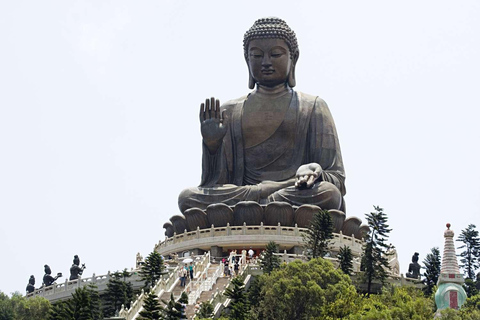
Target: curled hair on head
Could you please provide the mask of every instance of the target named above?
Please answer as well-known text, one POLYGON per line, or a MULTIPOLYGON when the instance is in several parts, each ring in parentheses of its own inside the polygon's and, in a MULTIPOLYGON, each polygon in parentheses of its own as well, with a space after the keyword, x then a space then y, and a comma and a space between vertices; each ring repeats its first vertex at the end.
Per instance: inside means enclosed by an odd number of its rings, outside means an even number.
POLYGON ((285 21, 279 18, 273 17, 263 18, 256 20, 252 27, 245 33, 243 42, 245 59, 249 60, 248 59, 248 46, 250 41, 254 39, 275 38, 283 39, 287 44, 290 50, 291 58, 298 55, 298 46, 297 39, 295 34, 286 23, 285 21))

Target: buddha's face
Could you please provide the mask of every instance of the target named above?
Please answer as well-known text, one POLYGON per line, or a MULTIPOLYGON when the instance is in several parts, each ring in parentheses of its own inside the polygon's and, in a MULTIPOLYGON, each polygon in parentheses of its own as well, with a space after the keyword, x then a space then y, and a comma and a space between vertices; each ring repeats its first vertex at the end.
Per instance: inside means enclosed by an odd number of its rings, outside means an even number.
POLYGON ((288 76, 291 70, 292 62, 289 47, 283 39, 269 38, 263 39, 255 39, 250 41, 248 48, 248 65, 250 73, 257 83, 264 86, 271 87, 287 82, 288 76))

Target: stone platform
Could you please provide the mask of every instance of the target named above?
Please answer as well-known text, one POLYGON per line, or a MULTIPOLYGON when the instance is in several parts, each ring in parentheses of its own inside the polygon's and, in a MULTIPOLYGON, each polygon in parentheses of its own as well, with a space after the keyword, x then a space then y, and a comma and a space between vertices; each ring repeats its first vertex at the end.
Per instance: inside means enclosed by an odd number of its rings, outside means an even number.
MULTIPOLYGON (((192 252, 199 254, 206 251, 210 251, 213 257, 222 257, 227 255, 229 250, 247 250, 250 248, 265 248, 268 242, 273 241, 277 244, 280 252, 287 252, 293 254, 302 254, 304 250, 302 232, 307 229, 303 228, 277 225, 278 226, 266 226, 261 223, 258 225, 246 225, 238 226, 212 227, 204 229, 196 228, 198 230, 175 234, 158 243, 155 247, 156 251, 165 256, 176 254, 182 256, 182 253, 188 252, 192 252)), ((353 256, 357 258, 361 257, 363 241, 356 238, 354 234, 350 236, 344 235, 341 230, 339 233, 334 233, 334 239, 331 240, 330 251, 332 255, 336 255, 340 248, 346 245, 351 248, 353 256)))

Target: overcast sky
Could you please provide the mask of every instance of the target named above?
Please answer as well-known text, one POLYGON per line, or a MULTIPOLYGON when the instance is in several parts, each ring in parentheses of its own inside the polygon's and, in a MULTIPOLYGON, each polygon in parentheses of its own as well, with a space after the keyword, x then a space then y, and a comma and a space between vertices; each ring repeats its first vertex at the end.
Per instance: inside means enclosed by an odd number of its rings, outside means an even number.
POLYGON ((87 266, 83 277, 134 267, 136 252, 148 256, 157 241, 164 239, 163 223, 178 212, 177 197, 183 188, 199 185, 201 173, 201 139, 198 120, 198 105, 207 97, 214 96, 224 102, 248 93, 248 76, 242 48, 243 35, 256 19, 267 16, 282 17, 297 34, 300 50, 297 72, 297 90, 322 97, 329 105, 337 126, 347 177, 347 215, 362 218, 377 204, 385 209, 392 229, 390 242, 398 248, 402 274, 406 272, 413 252, 418 251, 422 262, 432 246, 443 248, 445 223, 450 222, 457 236, 470 222, 480 227, 480 154, 479 150, 480 126, 480 1, 215 1, 17 1, 0 2, 0 271, 0 290, 9 293, 17 290, 24 293, 30 274, 35 275, 37 288, 42 284, 43 264, 50 264, 53 273, 63 272, 65 281, 75 253, 87 266))

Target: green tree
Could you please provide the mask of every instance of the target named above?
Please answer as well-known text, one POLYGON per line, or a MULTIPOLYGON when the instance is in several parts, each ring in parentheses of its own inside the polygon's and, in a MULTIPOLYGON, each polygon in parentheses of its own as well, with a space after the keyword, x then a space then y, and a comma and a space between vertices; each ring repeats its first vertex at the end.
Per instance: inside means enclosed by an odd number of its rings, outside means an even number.
POLYGON ((139 320, 157 320, 164 319, 162 314, 163 310, 159 303, 158 298, 155 293, 153 291, 149 292, 146 298, 143 306, 143 310, 139 312, 139 320))
POLYGON ((139 273, 143 281, 145 281, 145 288, 153 288, 163 273, 165 268, 162 256, 157 252, 153 250, 145 260, 144 264, 143 264, 139 273))
POLYGON ((101 308, 100 298, 97 289, 94 285, 89 285, 81 288, 77 288, 73 294, 71 299, 61 302, 55 304, 50 317, 51 320, 99 320, 103 319, 101 308))
POLYGON ((387 273, 390 269, 387 258, 389 249, 391 248, 386 242, 391 229, 387 223, 387 216, 379 206, 374 206, 375 211, 365 215, 370 229, 365 239, 364 250, 361 263, 367 285, 367 295, 370 296, 373 281, 378 280, 384 285, 388 275, 387 273))
POLYGON ((439 248, 435 247, 431 249, 431 253, 427 254, 423 262, 425 269, 423 283, 426 285, 423 289, 425 296, 431 296, 436 285, 437 284, 441 269, 441 260, 439 248))
POLYGON ((261 267, 265 273, 269 273, 280 266, 280 260, 278 256, 277 256, 273 254, 278 252, 276 243, 272 241, 270 241, 267 245, 265 251, 261 254, 260 259, 260 265, 261 267))
POLYGON ((308 255, 313 258, 324 257, 328 250, 328 246, 331 239, 333 239, 333 223, 332 218, 330 214, 327 210, 320 210, 314 213, 311 223, 307 230, 303 232, 303 238, 304 244, 307 250, 308 255))
POLYGON ((360 298, 357 294, 350 278, 342 272, 334 268, 333 264, 322 258, 312 259, 307 263, 297 260, 279 268, 270 274, 264 274, 259 277, 260 294, 259 305, 257 309, 258 319, 272 320, 309 319, 335 319, 344 318, 355 311, 358 307, 360 298))
POLYGON ((180 319, 187 319, 186 314, 186 306, 188 303, 188 296, 186 292, 184 290, 181 295, 178 301, 179 304, 180 302, 181 307, 179 311, 181 312, 181 316, 180 319))
POLYGON ((480 243, 479 232, 475 228, 477 227, 471 223, 467 228, 462 231, 457 240, 458 241, 464 243, 457 249, 465 249, 460 254, 461 260, 460 258, 461 265, 460 265, 463 269, 467 278, 464 286, 466 290, 468 296, 470 297, 478 292, 475 286, 475 270, 480 267, 480 243))
POLYGON ((255 276, 251 282, 251 283, 247 293, 247 300, 250 307, 249 314, 249 319, 251 320, 255 320, 260 319, 259 309, 261 300, 262 300, 262 285, 263 278, 259 276, 255 276))
POLYGON ((48 319, 51 308, 49 301, 42 297, 26 298, 20 293, 16 292, 10 297, 2 292, 0 290, 0 320, 28 320, 33 319, 44 320, 48 319))
POLYGON ((340 248, 337 258, 339 262, 339 267, 345 274, 350 275, 352 274, 353 270, 353 256, 350 247, 349 247, 345 245, 344 246, 340 248))
POLYGON ((213 306, 210 302, 206 301, 205 301, 200 304, 200 308, 198 312, 198 317, 201 319, 211 319, 213 316, 214 307, 213 306))
POLYGON ((131 276, 131 273, 125 269, 122 273, 118 271, 110 274, 110 278, 107 284, 107 288, 105 292, 102 296, 103 304, 103 312, 105 317, 109 317, 114 316, 116 312, 120 310, 123 304, 126 308, 130 308, 130 303, 133 298, 133 287, 131 283, 125 280, 131 276))
POLYGON ((396 319, 404 319, 429 320, 433 319, 434 313, 434 304, 432 299, 425 297, 421 290, 413 287, 407 287, 385 286, 381 294, 363 298, 359 303, 361 309, 356 312, 349 315, 348 319, 353 320, 361 320, 366 319, 373 320, 396 319))
POLYGON ((480 319, 480 294, 477 294, 473 296, 468 298, 467 299, 465 303, 461 308, 459 313, 462 320, 476 320, 480 319))
POLYGON ((171 292, 171 296, 169 301, 167 302, 162 300, 165 305, 164 310, 164 319, 167 320, 176 320, 181 319, 182 314, 181 312, 182 306, 180 302, 176 301, 175 300, 173 294, 171 292))
POLYGON ((240 277, 235 277, 231 282, 231 287, 227 287, 224 293, 224 295, 231 299, 229 307, 230 311, 229 319, 238 320, 242 320, 247 319, 248 311, 248 305, 245 292, 244 291, 245 289, 243 281, 240 277))

